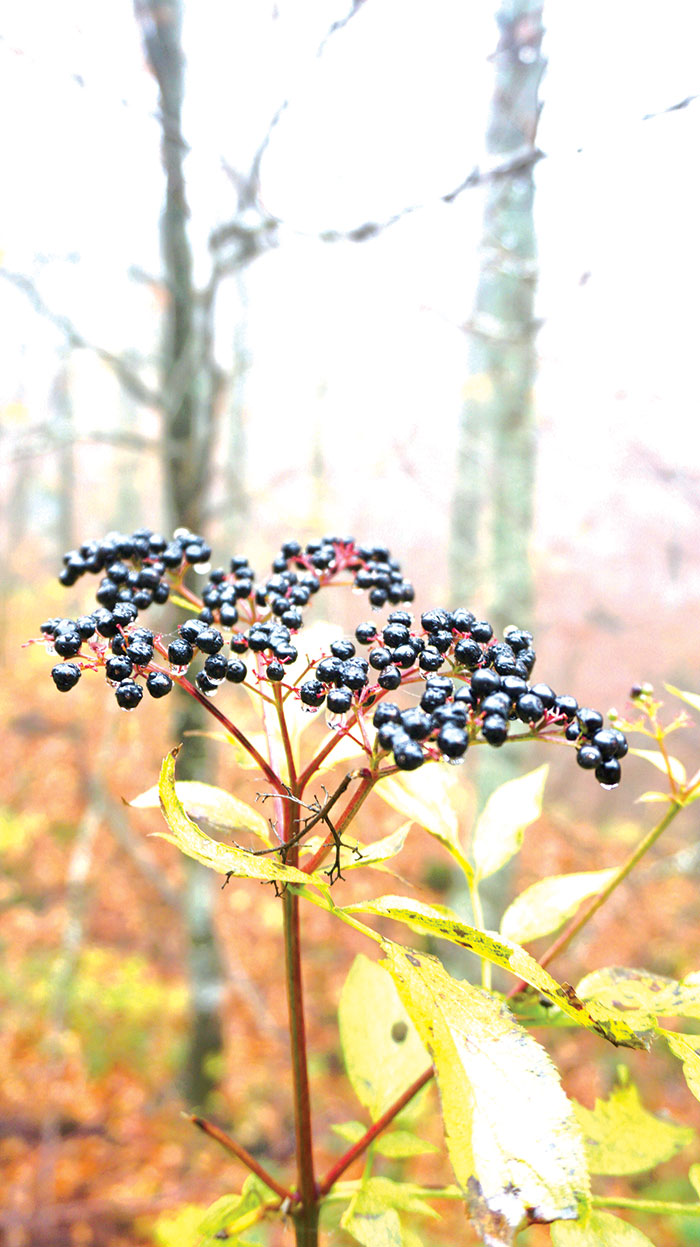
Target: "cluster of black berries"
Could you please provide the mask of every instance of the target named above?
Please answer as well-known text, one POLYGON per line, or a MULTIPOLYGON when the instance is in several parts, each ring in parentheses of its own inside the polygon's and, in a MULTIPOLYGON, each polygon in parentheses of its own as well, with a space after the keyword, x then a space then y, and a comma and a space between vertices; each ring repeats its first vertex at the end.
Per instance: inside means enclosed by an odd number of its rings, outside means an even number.
POLYGON ((548 684, 529 681, 536 659, 530 632, 509 627, 502 642, 494 640, 492 626, 464 608, 450 611, 439 608, 422 613, 420 630, 414 630, 412 616, 406 611, 393 611, 381 632, 373 622, 361 623, 354 633, 359 644, 372 647, 366 659, 358 655, 351 641, 334 642, 330 655, 316 663, 313 676, 300 685, 301 700, 312 709, 325 704, 330 714, 344 715, 353 707, 367 709, 388 692, 424 679, 425 686, 418 706, 403 710, 393 703, 380 702, 373 718, 379 747, 392 753, 397 768, 413 771, 426 760, 440 757, 455 764, 462 760, 471 741, 479 737, 496 748, 504 744, 514 721, 537 733, 549 728, 562 728, 567 739, 578 742, 577 761, 584 769, 593 769, 600 784, 613 787, 620 781, 620 760, 627 752, 627 740, 619 730, 603 728, 603 716, 589 708, 580 708, 573 696, 556 694, 548 684), (370 679, 370 668, 377 672, 375 685, 370 679))
POLYGON ((82 669, 103 667, 121 708, 134 709, 143 697, 142 677, 151 695, 161 697, 173 688, 173 676, 181 679, 197 655, 204 655, 204 664, 194 680, 199 691, 212 697, 225 681, 239 683, 246 679, 247 668, 240 656, 248 650, 260 656, 259 674, 272 681, 283 681, 288 667, 299 655, 292 636, 303 626, 303 610, 314 594, 341 572, 350 571, 355 588, 368 590, 372 606, 412 600, 414 587, 402 577, 400 565, 383 546, 360 546, 350 537, 328 536, 304 545, 295 541, 284 542, 267 578, 259 582, 246 557, 232 557, 229 567, 209 571, 198 615, 179 626, 176 637, 168 643, 161 635, 135 626, 139 611, 168 600, 172 586, 179 587, 188 568, 205 572, 212 550, 203 538, 185 529, 178 529, 170 541, 149 529, 141 527, 131 534, 112 533, 100 541, 89 541, 64 556, 60 582, 72 587, 84 573, 102 574, 95 594, 99 609, 77 619, 49 619, 41 627, 47 647, 61 657, 80 661, 58 663, 51 673, 58 689, 68 691, 78 683, 82 669), (225 642, 220 629, 230 630, 230 658, 221 653, 225 642), (158 659, 167 659, 169 671, 158 665, 158 659))

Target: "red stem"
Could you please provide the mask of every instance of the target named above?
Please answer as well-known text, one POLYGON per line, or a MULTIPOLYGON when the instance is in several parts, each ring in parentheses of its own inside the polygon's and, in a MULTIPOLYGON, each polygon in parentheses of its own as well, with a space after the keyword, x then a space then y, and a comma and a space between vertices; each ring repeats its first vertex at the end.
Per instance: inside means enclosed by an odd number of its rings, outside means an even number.
POLYGON ((241 731, 206 697, 202 694, 184 677, 176 677, 177 682, 187 693, 198 701, 209 713, 213 715, 250 755, 255 761, 267 780, 279 794, 286 796, 286 790, 278 777, 270 765, 241 731))
POLYGON ((277 1194, 284 1200, 293 1200, 297 1197, 281 1184, 262 1166, 255 1159, 250 1153, 216 1125, 199 1116, 186 1114, 187 1118, 204 1133, 215 1140, 230 1153, 235 1156, 252 1172, 264 1182, 266 1186, 277 1194))
POLYGON ((329 1193, 335 1183, 347 1169, 371 1144, 377 1136, 381 1134, 397 1115, 434 1076, 434 1070, 432 1066, 417 1078, 409 1087, 344 1155, 332 1166, 319 1185, 319 1198, 329 1193))

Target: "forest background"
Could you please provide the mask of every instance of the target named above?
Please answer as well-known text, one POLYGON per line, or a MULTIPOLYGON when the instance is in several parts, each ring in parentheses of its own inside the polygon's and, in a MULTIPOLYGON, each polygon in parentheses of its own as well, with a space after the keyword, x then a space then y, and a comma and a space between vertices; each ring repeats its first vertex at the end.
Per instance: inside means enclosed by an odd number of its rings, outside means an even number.
MULTIPOLYGON (((488 619, 532 624, 550 682, 592 705, 626 707, 630 685, 642 680, 700 690, 696 619, 700 588, 700 424, 697 419, 698 123, 698 9, 688 0, 654 4, 406 3, 390 0, 343 3, 45 3, 34 0, 5 12, 0 47, 5 189, 0 208, 2 611, 0 694, 6 731, 0 817, 3 997, 0 1154, 7 1170, 0 1227, 8 1243, 153 1243, 159 1214, 210 1201, 229 1188, 231 1167, 177 1116, 180 1105, 202 1104, 281 1165, 291 1148, 289 1104, 268 1094, 285 1062, 283 1001, 275 984, 275 906, 252 889, 223 897, 152 840, 157 815, 128 813, 120 803, 153 783, 161 756, 183 728, 154 704, 127 718, 108 705, 101 686, 58 699, 43 654, 19 648, 45 617, 80 605, 56 583, 62 552, 109 529, 190 524, 211 539, 217 562, 242 552, 262 571, 284 539, 335 531, 386 541, 414 579, 420 603, 463 602, 488 619)), ((678 976, 698 967, 697 889, 700 858, 682 832, 592 927, 580 954, 582 967, 633 957, 641 912, 657 970, 678 976)), ((632 759, 620 790, 605 795, 553 758, 548 813, 522 860, 521 884, 548 873, 608 865, 637 834, 644 810, 632 802, 649 782, 632 759)), ((308 973, 317 997, 315 1078, 329 1121, 347 1099, 335 1047, 334 1010, 353 947, 343 941, 321 952, 308 973)), ((649 1103, 697 1125, 697 1107, 659 1059, 635 1070, 649 1103)), ((614 1056, 585 1065, 579 1041, 556 1054, 572 1092, 589 1104, 614 1075, 614 1056)), ((410 859, 431 886, 449 888, 441 861, 410 859)), ((468 774, 475 807, 497 776, 468 774)), ((234 786, 240 779, 213 754, 209 773, 234 786)), ((450 1241, 449 1223, 431 1232, 436 1244, 450 1241)), ((664 1243, 692 1241, 667 1225, 664 1243)))

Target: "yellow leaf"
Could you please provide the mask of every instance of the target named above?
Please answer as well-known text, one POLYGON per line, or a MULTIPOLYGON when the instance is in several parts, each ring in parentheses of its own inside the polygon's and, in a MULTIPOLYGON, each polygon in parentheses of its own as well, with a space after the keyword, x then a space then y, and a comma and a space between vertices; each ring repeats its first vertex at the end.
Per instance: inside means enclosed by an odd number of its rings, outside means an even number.
POLYGON ((482 879, 492 875, 517 853, 521 847, 525 829, 541 815, 543 793, 549 767, 545 764, 530 772, 502 784, 491 794, 475 827, 472 844, 472 852, 477 878, 482 879))
POLYGON ((700 1036, 660 1030, 668 1045, 671 1052, 683 1062, 683 1073, 690 1091, 700 1101, 700 1036))
POLYGON ((667 755, 666 759, 659 751, 633 748, 628 752, 647 761, 664 774, 670 774, 676 784, 680 786, 684 785, 686 781, 686 770, 682 763, 672 755, 667 755))
POLYGON ((154 833, 174 844, 185 854, 221 874, 258 879, 265 882, 307 884, 312 883, 324 888, 328 887, 328 879, 319 874, 309 875, 293 867, 285 865, 275 855, 259 856, 233 846, 223 845, 207 836, 189 817, 177 794, 175 780, 175 761, 178 751, 177 747, 167 754, 162 764, 159 791, 162 811, 171 833, 154 833))
POLYGON ((622 967, 608 967, 589 973, 578 985, 577 992, 583 999, 596 1001, 619 1010, 643 1011, 656 1017, 675 1016, 700 1019, 700 980, 697 975, 690 975, 680 982, 670 978, 653 974, 642 969, 622 967))
POLYGON ((693 1128, 679 1126, 656 1117, 646 1111, 641 1104, 637 1088, 631 1083, 615 1086, 607 1100, 596 1099, 593 1111, 576 1104, 576 1115, 585 1139, 589 1169, 592 1174, 626 1175, 650 1169, 672 1158, 679 1151, 694 1140, 693 1128))
POLYGON ((645 1030, 637 1033, 623 1016, 596 1002, 586 1007, 570 985, 558 983, 534 958, 518 945, 493 932, 483 931, 449 917, 435 908, 401 896, 385 896, 345 906, 339 913, 368 913, 402 922, 413 929, 457 944, 516 975, 549 999, 578 1024, 593 1030, 613 1044, 637 1048, 649 1047, 649 1037, 645 1030))
POLYGON ((553 1247, 655 1247, 649 1238, 634 1226, 618 1217, 608 1213, 593 1210, 583 1221, 569 1224, 557 1223, 552 1227, 551 1236, 553 1247))
MULTIPOLYGON (((175 785, 175 792, 187 814, 196 819, 202 819, 218 830, 233 833, 252 832, 267 845, 271 844, 269 824, 259 811, 221 788, 197 781, 178 781, 175 785)), ((159 786, 153 786, 129 802, 130 807, 143 809, 160 808, 159 786)))
POLYGON ((549 1222, 559 1218, 575 1218, 589 1188, 583 1144, 571 1106, 561 1087, 558 1074, 543 1048, 519 1026, 505 1006, 479 987, 452 979, 436 958, 384 941, 385 963, 433 1061, 442 1105, 448 1151, 457 1181, 464 1195, 472 1221, 487 1244, 511 1244, 514 1232, 526 1222, 549 1222))
POLYGON ((455 807, 455 798, 458 781, 449 767, 437 764, 429 764, 408 776, 385 778, 377 785, 376 792, 394 809, 423 828, 447 848, 457 858, 468 873, 472 873, 460 843, 458 818, 455 807))
POLYGON ((615 868, 592 872, 581 872, 545 878, 528 887, 515 899, 504 913, 501 923, 501 935, 519 943, 525 943, 558 930, 566 920, 575 914, 583 900, 600 892, 617 873, 615 868))
POLYGON ((693 693, 681 690, 670 684, 664 684, 665 689, 672 694, 678 697, 687 704, 696 710, 700 710, 700 695, 693 693))
POLYGON ((356 958, 343 986, 339 1004, 339 1022, 341 1043, 348 1076, 356 1095, 375 1121, 431 1063, 425 1049, 391 979, 381 966, 361 954, 356 958))

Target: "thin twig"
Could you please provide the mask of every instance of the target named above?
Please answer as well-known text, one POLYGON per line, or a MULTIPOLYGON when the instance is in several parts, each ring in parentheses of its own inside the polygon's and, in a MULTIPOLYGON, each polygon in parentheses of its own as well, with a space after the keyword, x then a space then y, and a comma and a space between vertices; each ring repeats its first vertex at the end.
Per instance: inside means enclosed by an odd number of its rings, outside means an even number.
POLYGON ((296 1201, 298 1197, 275 1179, 243 1146, 239 1144, 224 1131, 216 1125, 197 1115, 182 1114, 208 1136, 216 1140, 226 1151, 235 1156, 252 1172, 258 1177, 272 1190, 284 1200, 296 1201))

